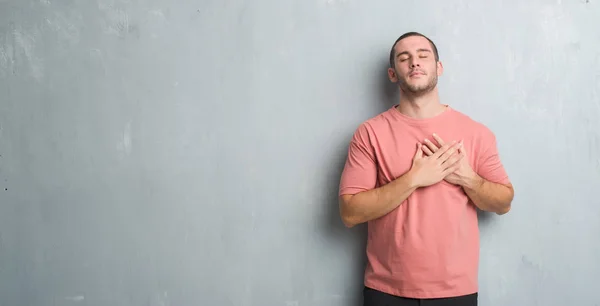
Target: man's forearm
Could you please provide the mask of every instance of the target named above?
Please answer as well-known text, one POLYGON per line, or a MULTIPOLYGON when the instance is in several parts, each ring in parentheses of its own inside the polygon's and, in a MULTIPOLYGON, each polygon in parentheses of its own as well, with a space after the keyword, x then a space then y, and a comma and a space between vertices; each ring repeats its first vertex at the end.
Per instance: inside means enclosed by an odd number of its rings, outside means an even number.
POLYGON ((514 196, 514 191, 511 185, 505 185, 488 181, 476 174, 472 178, 468 179, 466 183, 462 186, 465 192, 474 204, 483 211, 494 212, 500 215, 507 213, 510 210, 512 201, 514 196))
POLYGON ((407 172, 406 174, 383 186, 375 189, 359 193, 355 195, 346 197, 346 201, 342 200, 340 204, 340 212, 344 223, 348 228, 368 221, 376 219, 388 213, 397 207, 408 198, 410 194, 416 190, 418 186, 414 182, 411 173, 407 172))

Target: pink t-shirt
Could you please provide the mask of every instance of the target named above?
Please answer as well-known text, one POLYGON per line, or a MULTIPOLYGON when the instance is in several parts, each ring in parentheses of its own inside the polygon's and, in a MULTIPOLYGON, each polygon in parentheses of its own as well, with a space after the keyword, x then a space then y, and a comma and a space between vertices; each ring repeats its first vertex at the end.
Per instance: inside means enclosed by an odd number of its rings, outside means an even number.
MULTIPOLYGON (((367 263, 364 282, 365 286, 394 295, 413 298, 437 298, 470 294, 478 291, 479 240, 477 212, 461 187, 443 181, 431 186, 417 189, 399 207, 382 217, 368 222, 367 263)), ((498 156, 495 136, 488 128, 446 105, 446 110, 440 115, 425 119, 418 119, 406 116, 393 107, 361 124, 355 132, 350 144, 348 156, 341 179, 339 195, 354 194, 387 184, 410 169, 417 144, 427 138, 435 143, 432 134, 436 133, 446 142, 463 140, 469 163, 480 176, 492 182, 508 183, 509 179, 498 156)))

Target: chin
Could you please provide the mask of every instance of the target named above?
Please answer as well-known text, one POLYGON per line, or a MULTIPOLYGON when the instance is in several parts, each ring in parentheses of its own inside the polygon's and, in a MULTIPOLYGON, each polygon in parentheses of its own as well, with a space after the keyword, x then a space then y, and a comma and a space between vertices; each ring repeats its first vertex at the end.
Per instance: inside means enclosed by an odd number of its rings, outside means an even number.
POLYGON ((407 84, 409 85, 405 88, 412 92, 419 92, 423 91, 427 89, 427 85, 423 84, 407 84))

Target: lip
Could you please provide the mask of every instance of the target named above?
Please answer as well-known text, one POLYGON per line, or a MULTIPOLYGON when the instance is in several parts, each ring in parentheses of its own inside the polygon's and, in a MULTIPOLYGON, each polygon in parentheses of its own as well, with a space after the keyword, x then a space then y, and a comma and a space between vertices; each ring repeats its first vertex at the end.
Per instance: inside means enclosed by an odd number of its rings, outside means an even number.
POLYGON ((419 71, 415 71, 411 73, 410 72, 409 77, 424 75, 426 75, 423 72, 419 71))

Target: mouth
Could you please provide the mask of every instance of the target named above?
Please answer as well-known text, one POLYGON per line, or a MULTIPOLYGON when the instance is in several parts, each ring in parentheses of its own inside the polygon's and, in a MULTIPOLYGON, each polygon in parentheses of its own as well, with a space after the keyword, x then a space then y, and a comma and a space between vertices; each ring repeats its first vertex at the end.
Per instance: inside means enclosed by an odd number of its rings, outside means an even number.
POLYGON ((408 77, 412 77, 425 75, 425 73, 421 71, 414 71, 408 75, 410 76, 408 77))

